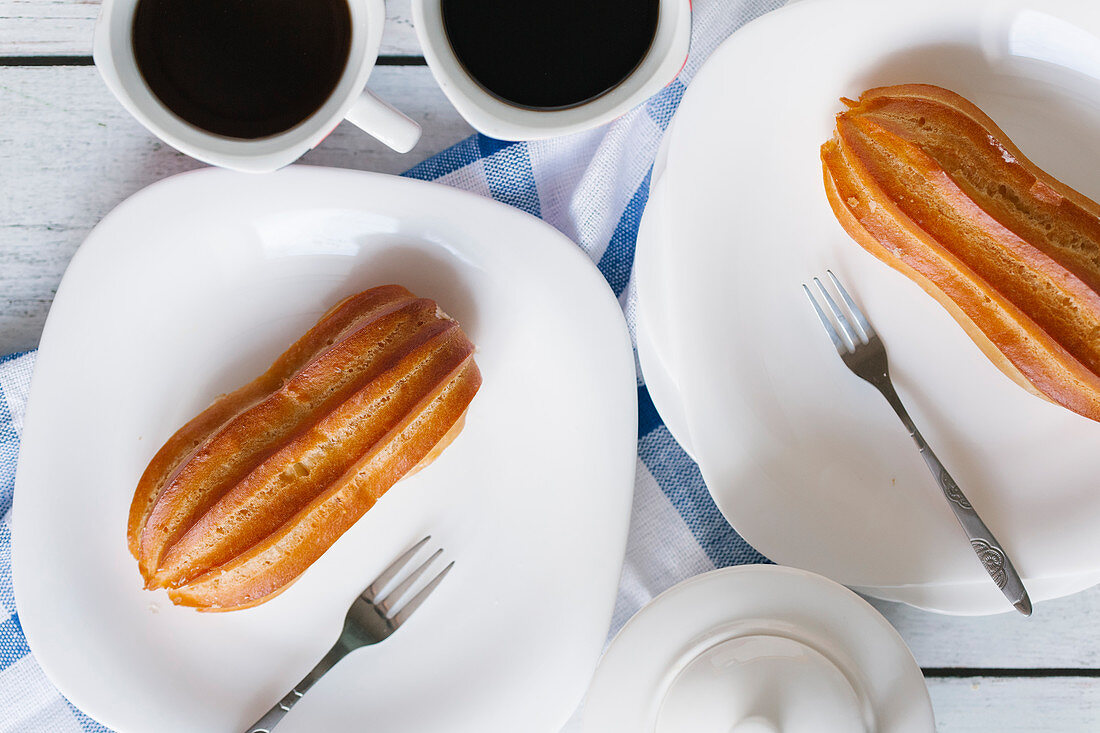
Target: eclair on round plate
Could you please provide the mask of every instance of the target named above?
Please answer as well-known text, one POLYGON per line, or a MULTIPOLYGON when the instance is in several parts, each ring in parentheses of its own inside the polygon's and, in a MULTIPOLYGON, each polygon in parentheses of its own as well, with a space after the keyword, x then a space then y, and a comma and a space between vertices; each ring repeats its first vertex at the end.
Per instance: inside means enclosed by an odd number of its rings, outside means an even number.
POLYGON ((943 88, 919 83, 869 89, 837 116, 835 136, 820 148, 828 200, 844 229, 869 252, 914 280, 949 311, 987 356, 1014 381, 1037 394, 1092 419, 1100 421, 1100 205, 1048 175, 1030 162, 987 115, 961 96, 943 88))

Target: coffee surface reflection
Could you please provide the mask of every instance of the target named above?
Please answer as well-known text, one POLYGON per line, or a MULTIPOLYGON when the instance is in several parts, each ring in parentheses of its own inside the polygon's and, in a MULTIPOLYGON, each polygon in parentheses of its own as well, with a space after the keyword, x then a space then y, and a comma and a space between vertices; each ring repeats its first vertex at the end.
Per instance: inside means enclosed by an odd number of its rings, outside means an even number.
POLYGON ((351 18, 347 0, 140 0, 133 21, 133 44, 136 63, 149 89, 166 107, 183 120, 203 130, 233 138, 256 139, 284 132, 312 115, 328 99, 342 75, 347 62, 351 39, 351 18))
POLYGON ((579 105, 604 94, 624 80, 644 59, 653 41, 658 23, 658 0, 441 0, 443 26, 455 55, 470 76, 492 95, 517 106, 541 109, 563 108, 579 105))

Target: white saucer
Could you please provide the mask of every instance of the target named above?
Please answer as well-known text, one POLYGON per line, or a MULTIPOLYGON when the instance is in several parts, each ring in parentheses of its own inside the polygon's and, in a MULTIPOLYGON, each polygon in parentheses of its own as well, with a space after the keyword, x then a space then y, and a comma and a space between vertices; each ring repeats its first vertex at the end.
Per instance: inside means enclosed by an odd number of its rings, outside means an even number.
POLYGON ((349 602, 399 552, 429 532, 456 566, 403 629, 381 644, 355 652, 329 672, 279 725, 280 733, 371 728, 389 731, 558 731, 579 703, 606 639, 625 547, 634 483, 637 419, 634 363, 623 313, 594 265, 574 244, 550 226, 513 208, 447 187, 388 176, 303 166, 259 177, 207 169, 156 183, 118 206, 89 235, 66 272, 45 327, 31 389, 15 492, 13 567, 18 612, 32 650, 50 679, 79 708, 119 732, 240 732, 293 686, 334 642, 349 602), (257 375, 332 304, 349 294, 392 281, 435 299, 471 335, 484 380, 459 437, 431 466, 397 485, 287 591, 254 609, 210 615, 171 605, 163 591, 146 592, 125 541, 128 506, 139 475, 161 442, 217 395, 257 375))
POLYGON ((1085 1, 964 3, 944 0, 899 5, 867 0, 803 0, 753 22, 732 36, 697 73, 674 119, 640 232, 637 255, 639 357, 650 393, 674 435, 696 459, 717 504, 736 530, 760 552, 779 563, 808 569, 873 595, 947 613, 978 614, 1012 611, 976 558, 904 430, 879 395, 845 370, 801 294, 800 283, 830 267, 845 281, 886 342, 896 387, 921 429, 1009 552, 1036 602, 1080 590, 1100 580, 1100 495, 1092 490, 1100 425, 1025 393, 992 366, 945 311, 913 283, 854 244, 837 223, 823 195, 818 147, 830 134, 841 95, 853 97, 873 85, 925 80, 955 89, 984 107, 1038 164, 1093 197, 1100 197, 1100 78, 1089 65, 1100 53, 1100 13, 1085 1), (743 74, 751 64, 768 70, 766 74, 743 74))
POLYGON ((934 728, 931 704, 921 671, 898 634, 877 611, 851 591, 822 577, 796 569, 772 566, 739 566, 711 572, 686 580, 654 599, 624 626, 604 655, 590 687, 583 714, 584 733, 790 733, 930 733, 934 728))

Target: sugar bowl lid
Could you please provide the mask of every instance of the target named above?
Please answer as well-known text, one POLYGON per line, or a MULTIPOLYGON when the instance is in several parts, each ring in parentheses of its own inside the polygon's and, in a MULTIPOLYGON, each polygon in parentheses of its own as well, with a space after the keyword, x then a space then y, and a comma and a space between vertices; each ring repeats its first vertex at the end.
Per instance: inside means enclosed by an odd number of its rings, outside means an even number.
POLYGON ((650 602, 624 626, 607 650, 594 677, 584 709, 583 730, 588 733, 929 733, 934 730, 931 705, 920 669, 898 634, 874 608, 848 589, 813 573, 775 566, 743 566, 710 572, 684 581, 650 602))

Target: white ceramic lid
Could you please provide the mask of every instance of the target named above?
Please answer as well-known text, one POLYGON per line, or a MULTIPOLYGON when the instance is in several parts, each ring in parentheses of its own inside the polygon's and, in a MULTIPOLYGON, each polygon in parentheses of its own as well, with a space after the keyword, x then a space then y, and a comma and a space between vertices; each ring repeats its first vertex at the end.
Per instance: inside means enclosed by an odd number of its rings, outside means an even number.
POLYGON ((862 692, 836 663, 806 642, 773 633, 756 633, 732 637, 713 645, 686 663, 666 690, 656 721, 655 733, 680 733, 684 731, 699 733, 851 733, 867 730, 865 702, 862 692))
POLYGON ((686 580, 654 599, 625 625, 606 652, 595 674, 583 712, 584 733, 769 733, 773 731, 819 733, 874 731, 881 733, 930 733, 934 727, 931 706, 921 671, 899 635, 879 613, 856 594, 826 578, 792 568, 758 565, 721 569, 686 580))

